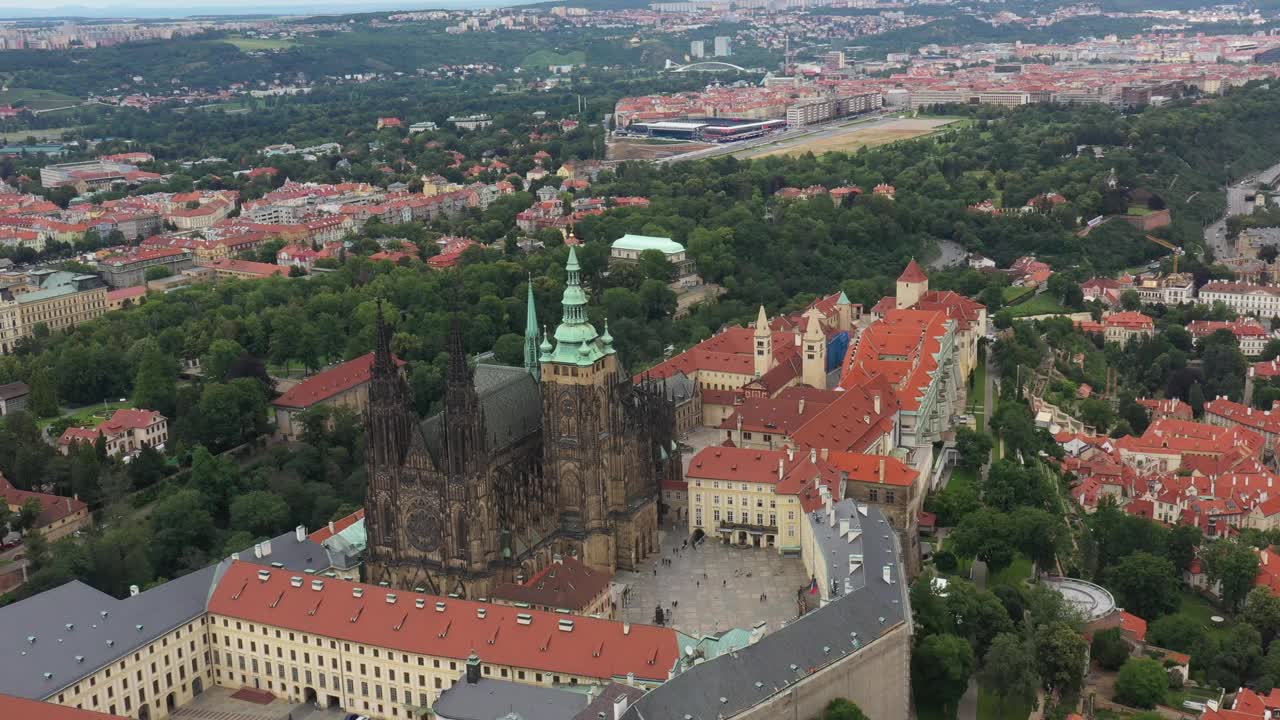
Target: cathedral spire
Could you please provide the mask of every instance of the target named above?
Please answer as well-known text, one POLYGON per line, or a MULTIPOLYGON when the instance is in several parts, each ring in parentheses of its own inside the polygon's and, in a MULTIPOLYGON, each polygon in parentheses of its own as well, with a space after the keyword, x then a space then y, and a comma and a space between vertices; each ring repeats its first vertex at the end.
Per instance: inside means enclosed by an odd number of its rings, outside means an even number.
POLYGON ((373 369, 373 375, 385 375, 394 368, 394 362, 392 358, 390 346, 390 332, 384 318, 382 301, 378 299, 377 304, 375 331, 376 336, 373 369))
POLYGON ((455 314, 451 319, 447 350, 449 357, 449 362, 446 379, 449 386, 461 383, 470 384, 471 376, 462 337, 460 318, 455 314))
POLYGON ((540 379, 538 338, 539 336, 534 294, 532 288, 532 279, 530 274, 528 282, 526 324, 524 339, 524 362, 525 370, 536 380, 540 379))

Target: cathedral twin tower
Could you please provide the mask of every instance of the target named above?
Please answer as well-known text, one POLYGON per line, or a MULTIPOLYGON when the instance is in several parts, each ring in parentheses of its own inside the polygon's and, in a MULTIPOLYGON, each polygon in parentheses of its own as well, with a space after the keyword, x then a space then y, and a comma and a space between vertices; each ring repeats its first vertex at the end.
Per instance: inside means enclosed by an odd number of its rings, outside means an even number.
POLYGON ((524 368, 468 363, 456 319, 449 335, 449 363, 443 413, 421 422, 414 411, 406 383, 391 354, 387 328, 380 317, 365 421, 368 480, 365 521, 368 537, 366 565, 367 581, 473 598, 487 596, 495 584, 529 578, 559 554, 575 556, 597 569, 632 569, 657 547, 659 481, 665 473, 679 472, 679 453, 675 451, 673 410, 660 388, 634 385, 618 360, 606 322, 603 334, 590 324, 575 251, 570 247, 560 323, 552 337, 539 338, 531 287, 529 291, 524 368))

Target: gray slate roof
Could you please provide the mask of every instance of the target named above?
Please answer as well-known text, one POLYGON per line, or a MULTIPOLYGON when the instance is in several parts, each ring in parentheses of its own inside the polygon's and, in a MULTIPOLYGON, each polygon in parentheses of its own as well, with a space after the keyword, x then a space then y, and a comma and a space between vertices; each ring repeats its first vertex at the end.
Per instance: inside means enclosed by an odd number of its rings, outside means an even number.
POLYGON ((208 597, 224 566, 215 564, 128 598, 117 599, 75 580, 0 610, 0 692, 32 699, 44 699, 102 667, 130 653, 204 613, 208 597))
POLYGON ((875 506, 867 506, 864 516, 850 499, 837 503, 836 532, 842 517, 855 521, 863 532, 853 543, 837 537, 830 527, 817 536, 825 555, 835 559, 842 571, 831 575, 842 583, 848 578, 854 592, 842 595, 745 648, 693 666, 641 697, 624 716, 628 720, 709 720, 733 716, 761 702, 822 667, 871 642, 903 621, 909 609, 895 533, 875 506), (848 555, 861 553, 864 559, 859 571, 848 573, 848 555), (893 584, 882 580, 882 567, 891 564, 893 584))
MULTIPOLYGON (((118 599, 76 580, 0 609, 0 693, 35 699, 44 699, 205 613, 208 597, 225 570, 227 560, 178 578, 131 597, 118 599), (46 680, 44 673, 52 673, 53 677, 46 680)), ((271 539, 269 552, 258 555, 253 546, 238 553, 239 559, 266 566, 275 563, 295 573, 311 569, 321 572, 331 567, 325 548, 309 539, 298 541, 294 531, 271 539)))
POLYGON ((476 684, 469 684, 464 679, 442 693, 431 709, 439 720, 505 720, 513 712, 521 720, 571 720, 587 705, 587 697, 583 694, 571 691, 537 686, 511 681, 481 678, 476 684))
MULTIPOLYGON (((481 363, 474 368, 474 384, 484 415, 487 454, 498 452, 541 429, 542 403, 539 384, 522 368, 481 363)), ((441 449, 443 413, 438 413, 424 421, 422 425, 429 450, 437 455, 441 449)))

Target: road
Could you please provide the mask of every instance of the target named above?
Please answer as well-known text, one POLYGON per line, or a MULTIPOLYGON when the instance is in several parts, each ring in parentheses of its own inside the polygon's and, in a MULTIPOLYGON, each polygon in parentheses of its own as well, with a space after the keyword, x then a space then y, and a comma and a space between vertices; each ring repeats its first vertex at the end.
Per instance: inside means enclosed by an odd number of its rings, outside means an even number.
POLYGON ((968 256, 968 252, 960 245, 954 241, 949 239, 940 239, 938 243, 940 254, 928 264, 930 269, 943 269, 957 265, 963 264, 968 256))
POLYGON ((1263 171, 1249 176, 1236 183, 1225 188, 1227 195, 1227 211, 1223 218, 1207 226, 1204 232, 1205 245, 1213 250, 1216 259, 1234 258, 1237 254, 1226 234, 1226 218, 1252 213, 1252 205, 1246 202, 1246 196, 1251 194, 1261 184, 1273 185, 1280 176, 1280 162, 1263 171))

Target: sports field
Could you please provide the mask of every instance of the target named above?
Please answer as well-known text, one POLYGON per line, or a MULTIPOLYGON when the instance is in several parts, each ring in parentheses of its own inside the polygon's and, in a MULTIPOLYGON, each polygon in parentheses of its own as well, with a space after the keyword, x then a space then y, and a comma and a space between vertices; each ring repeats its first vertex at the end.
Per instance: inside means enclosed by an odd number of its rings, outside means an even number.
POLYGON ((896 119, 885 122, 877 122, 832 128, 794 139, 750 149, 738 155, 742 158, 755 158, 779 155, 799 155, 809 152, 818 155, 829 152, 849 152, 865 146, 875 146, 926 135, 954 121, 950 119, 896 119))
POLYGON ((235 46, 243 52, 278 50, 290 49, 298 44, 294 41, 287 39, 236 37, 228 37, 224 41, 235 46))

